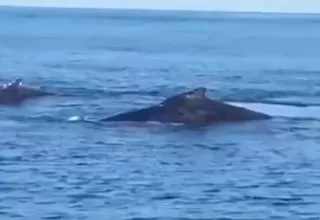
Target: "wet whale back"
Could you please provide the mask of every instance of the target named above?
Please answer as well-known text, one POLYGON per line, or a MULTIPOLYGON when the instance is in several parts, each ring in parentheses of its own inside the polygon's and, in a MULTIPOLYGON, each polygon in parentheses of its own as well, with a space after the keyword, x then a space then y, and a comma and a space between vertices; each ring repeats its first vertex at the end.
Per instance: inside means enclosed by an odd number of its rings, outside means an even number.
POLYGON ((234 106, 220 101, 210 100, 212 99, 206 99, 203 103, 203 110, 204 112, 208 112, 208 118, 214 121, 214 120, 221 121, 236 121, 266 119, 270 118, 270 116, 241 107, 234 106))
POLYGON ((101 120, 103 121, 146 121, 150 120, 153 116, 158 114, 159 111, 160 110, 155 107, 147 107, 149 108, 138 109, 140 110, 135 110, 123 113, 118 114, 114 116, 113 116, 107 118, 101 120))
POLYGON ((22 79, 19 78, 9 83, 5 84, 0 87, 0 104, 19 104, 23 102, 23 101, 27 99, 39 97, 41 96, 54 95, 54 94, 40 90, 32 88, 27 87, 22 85, 22 79))
POLYGON ((7 90, 1 90, 0 93, 0 104, 12 104, 19 103, 25 99, 19 94, 20 93, 16 90, 12 90, 12 91, 5 89, 7 90))
POLYGON ((204 125, 218 122, 229 121, 237 121, 254 120, 269 119, 271 117, 262 113, 252 111, 244 108, 238 107, 222 102, 209 99, 205 96, 206 88, 200 87, 191 91, 176 95, 167 99, 160 103, 160 104, 138 110, 122 113, 102 120, 105 121, 156 121, 166 123, 178 123, 204 125))

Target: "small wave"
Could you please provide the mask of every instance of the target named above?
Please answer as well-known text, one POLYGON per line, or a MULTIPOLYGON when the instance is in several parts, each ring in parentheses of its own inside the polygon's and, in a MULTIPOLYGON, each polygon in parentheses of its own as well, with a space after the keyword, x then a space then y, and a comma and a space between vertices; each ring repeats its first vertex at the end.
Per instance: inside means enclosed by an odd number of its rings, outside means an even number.
MULTIPOLYGON (((40 115, 32 116, 25 116, 15 115, 7 117, 6 119, 10 121, 16 121, 14 122, 24 123, 28 121, 28 122, 45 123, 60 123, 65 121, 62 117, 58 117, 50 115, 44 114, 40 115)), ((29 123, 25 124, 28 125, 29 123)))
POLYGON ((101 120, 96 118, 91 118, 88 116, 80 117, 82 116, 72 116, 68 118, 67 121, 72 123, 73 122, 82 122, 95 125, 103 125, 103 122, 99 121, 101 120))
POLYGON ((320 119, 320 106, 299 106, 280 104, 276 104, 256 103, 234 102, 228 102, 228 103, 236 106, 243 107, 256 111, 265 113, 275 117, 280 117, 299 118, 309 118, 320 119))

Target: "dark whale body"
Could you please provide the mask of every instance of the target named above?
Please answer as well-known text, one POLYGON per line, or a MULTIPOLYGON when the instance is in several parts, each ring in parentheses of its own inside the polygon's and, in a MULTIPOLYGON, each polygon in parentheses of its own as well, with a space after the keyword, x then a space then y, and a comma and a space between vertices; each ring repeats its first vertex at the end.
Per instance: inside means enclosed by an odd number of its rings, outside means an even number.
POLYGON ((10 83, 3 85, 0 88, 0 104, 3 105, 15 105, 23 103, 25 100, 45 96, 53 95, 55 94, 51 93, 32 88, 22 85, 22 80, 20 79, 16 79, 18 80, 15 80, 10 83))
POLYGON ((194 125, 202 125, 202 126, 216 123, 227 122, 236 122, 243 121, 262 120, 271 119, 271 116, 244 108, 231 105, 223 102, 210 99, 206 96, 206 88, 200 87, 191 91, 180 94, 167 99, 158 105, 153 106, 137 110, 126 112, 103 119, 101 121, 124 121, 143 122, 152 121, 164 123, 178 123, 194 125))

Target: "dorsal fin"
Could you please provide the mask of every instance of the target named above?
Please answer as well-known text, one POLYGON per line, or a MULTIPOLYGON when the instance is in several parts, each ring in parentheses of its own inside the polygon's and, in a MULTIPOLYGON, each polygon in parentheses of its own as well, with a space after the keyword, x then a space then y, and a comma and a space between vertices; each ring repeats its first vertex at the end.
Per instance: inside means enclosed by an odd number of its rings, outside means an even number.
POLYGON ((189 99, 198 99, 205 98, 206 92, 206 88, 204 87, 201 87, 197 88, 193 90, 192 91, 187 93, 186 96, 189 99))
POLYGON ((19 87, 22 85, 22 80, 23 79, 19 78, 17 79, 12 82, 11 83, 12 86, 19 87))
POLYGON ((4 88, 11 88, 20 87, 22 84, 22 79, 18 78, 20 79, 17 79, 7 84, 3 85, 4 88))
POLYGON ((199 87, 195 89, 188 92, 181 93, 172 97, 170 97, 166 99, 159 104, 159 107, 161 107, 169 105, 177 105, 177 103, 182 103, 186 101, 187 98, 187 100, 194 99, 201 99, 205 98, 206 88, 202 87, 199 87))

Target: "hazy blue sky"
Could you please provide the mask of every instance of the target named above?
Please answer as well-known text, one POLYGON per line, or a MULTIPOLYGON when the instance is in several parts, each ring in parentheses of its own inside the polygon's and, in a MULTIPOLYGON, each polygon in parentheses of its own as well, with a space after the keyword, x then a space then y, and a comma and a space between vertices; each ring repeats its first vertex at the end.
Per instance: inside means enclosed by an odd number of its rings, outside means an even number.
POLYGON ((263 11, 286 12, 320 12, 320 0, 0 0, 0 5, 16 5, 39 6, 48 6, 71 7, 87 7, 110 8, 120 8, 165 9, 208 10, 247 11, 263 11))

